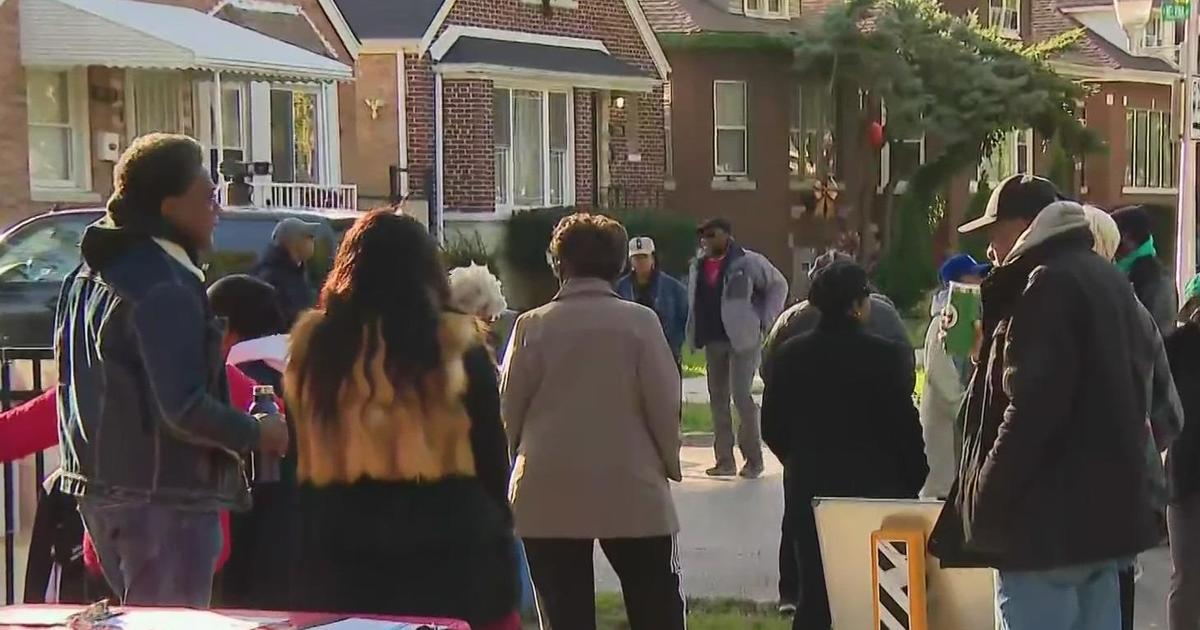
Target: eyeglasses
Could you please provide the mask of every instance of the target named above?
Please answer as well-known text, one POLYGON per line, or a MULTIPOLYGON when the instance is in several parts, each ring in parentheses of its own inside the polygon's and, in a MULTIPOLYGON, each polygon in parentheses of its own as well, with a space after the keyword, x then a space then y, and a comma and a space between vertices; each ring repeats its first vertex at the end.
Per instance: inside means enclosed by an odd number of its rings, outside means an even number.
POLYGON ((706 239, 712 239, 717 237, 717 231, 706 231, 701 233, 701 238, 706 239))

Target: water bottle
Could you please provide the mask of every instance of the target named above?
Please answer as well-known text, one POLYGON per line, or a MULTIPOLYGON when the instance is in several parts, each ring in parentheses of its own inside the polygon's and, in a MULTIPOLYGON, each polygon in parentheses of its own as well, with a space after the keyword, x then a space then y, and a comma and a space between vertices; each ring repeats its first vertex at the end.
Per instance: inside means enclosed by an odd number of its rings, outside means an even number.
MULTIPOLYGON (((253 479, 254 483, 277 482, 281 480, 280 467, 280 457, 260 452, 251 453, 253 479)), ((253 402, 248 411, 254 417, 267 417, 278 416, 280 412, 275 396, 274 387, 270 385, 256 385, 253 390, 253 402)))

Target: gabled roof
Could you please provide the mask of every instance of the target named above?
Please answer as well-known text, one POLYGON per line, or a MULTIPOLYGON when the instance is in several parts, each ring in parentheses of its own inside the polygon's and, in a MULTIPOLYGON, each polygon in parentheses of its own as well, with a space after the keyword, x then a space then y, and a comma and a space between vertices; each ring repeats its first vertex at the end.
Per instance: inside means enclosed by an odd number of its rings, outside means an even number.
POLYGON ((727 0, 639 0, 647 19, 656 34, 743 33, 783 34, 799 29, 803 19, 766 19, 752 18, 729 12, 727 0))
POLYGON ((1142 71, 1178 73, 1169 62, 1157 57, 1133 55, 1109 41, 1062 10, 1063 5, 1069 3, 1069 7, 1094 6, 1105 6, 1096 0, 1044 0, 1034 3, 1032 26, 1034 40, 1041 41, 1082 27, 1085 36, 1074 48, 1059 57, 1060 61, 1111 70, 1125 69, 1142 71))
POLYGON ((421 39, 446 0, 336 0, 337 4, 346 18, 351 28, 360 40, 371 39, 421 39))

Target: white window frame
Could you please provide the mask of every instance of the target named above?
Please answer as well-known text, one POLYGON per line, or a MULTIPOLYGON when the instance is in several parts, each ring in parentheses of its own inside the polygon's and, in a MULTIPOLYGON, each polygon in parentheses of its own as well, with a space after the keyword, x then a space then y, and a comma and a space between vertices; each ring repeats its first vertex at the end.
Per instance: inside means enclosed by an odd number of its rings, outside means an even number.
MULTIPOLYGON (((504 190, 504 199, 495 199, 497 216, 507 216, 518 210, 550 206, 551 163, 550 132, 550 95, 554 93, 565 95, 567 132, 567 147, 563 168, 563 186, 561 206, 575 205, 576 183, 574 90, 571 86, 535 84, 516 82, 493 82, 493 90, 507 90, 509 95, 509 147, 506 159, 504 190), (540 92, 541 96, 542 135, 541 148, 543 152, 542 169, 542 204, 528 205, 515 203, 514 163, 515 159, 514 144, 512 136, 514 109, 512 95, 514 91, 540 92)), ((495 142, 493 138, 492 155, 495 160, 495 142)))
MULTIPOLYGON (((880 178, 878 192, 882 193, 891 180, 890 155, 892 142, 887 142, 886 138, 880 154, 880 178)), ((919 165, 924 165, 926 158, 926 137, 924 133, 918 139, 909 138, 897 140, 897 142, 908 144, 918 144, 919 165)), ((894 194, 902 194, 907 188, 908 184, 907 180, 900 180, 893 189, 894 194)), ((886 130, 887 118, 887 111, 886 104, 881 102, 880 109, 880 121, 886 130)))
POLYGON ((746 81, 740 80, 714 80, 712 92, 713 129, 713 168, 714 176, 718 178, 744 178, 749 176, 749 144, 748 140, 749 132, 748 126, 749 110, 748 85, 746 81), (740 86, 742 93, 742 125, 719 125, 718 104, 718 87, 722 85, 729 85, 740 86), (729 171, 722 169, 719 157, 719 131, 741 131, 743 140, 743 167, 741 171, 729 171))
POLYGON ((767 19, 789 19, 789 0, 742 0, 743 4, 743 12, 747 17, 751 17, 767 19), (778 8, 773 11, 770 7, 773 2, 778 2, 778 8))
POLYGON ((1022 0, 988 0, 988 25, 1006 37, 1019 38, 1022 21, 1022 0), (1015 26, 1009 25, 1010 21, 1015 21, 1015 26))
POLYGON ((314 117, 317 123, 316 135, 316 153, 315 160, 318 171, 314 185, 336 185, 340 179, 339 157, 333 149, 335 139, 340 126, 336 116, 335 103, 331 103, 323 85, 317 84, 280 82, 271 82, 269 91, 281 90, 313 95, 316 111, 314 117))
MULTIPOLYGON (((799 81, 793 89, 792 97, 795 101, 795 117, 790 121, 788 141, 789 145, 788 166, 789 177, 792 181, 794 187, 803 185, 804 181, 815 177, 803 171, 806 158, 806 132, 811 130, 805 128, 804 123, 805 111, 805 84, 799 81), (797 157, 797 167, 794 172, 791 168, 790 146, 795 139, 798 152, 797 157)), ((824 151, 824 134, 832 134, 835 147, 834 155, 836 159, 836 125, 834 121, 833 106, 833 100, 826 90, 823 94, 826 123, 815 130, 822 135, 819 145, 819 150, 824 151)), ((860 90, 860 104, 865 103, 865 93, 860 90)), ((835 159, 831 171, 835 173, 837 164, 835 159)), ((823 156, 817 156, 817 160, 823 160, 823 156)))
POLYGON ((1161 10, 1156 8, 1152 10, 1151 16, 1144 29, 1142 47, 1149 49, 1156 49, 1161 48, 1167 45, 1167 30, 1164 22, 1162 18, 1161 10))
POLYGON ((1126 194, 1175 194, 1177 190, 1177 140, 1174 126, 1174 118, 1171 112, 1146 108, 1132 108, 1126 108, 1126 167, 1123 183, 1122 192, 1126 194), (1155 157, 1141 151, 1144 146, 1150 143, 1150 130, 1151 122, 1156 116, 1159 120, 1159 153, 1157 157, 1158 179, 1153 178, 1149 166, 1154 163, 1155 157), (1137 143, 1137 115, 1146 115, 1147 136, 1141 143, 1137 143), (1144 181, 1139 181, 1135 173, 1137 164, 1137 153, 1143 153, 1143 157, 1148 161, 1144 181), (1169 158, 1171 163, 1167 164, 1165 158, 1169 158))
MULTIPOLYGON (((988 177, 988 185, 994 187, 1000 180, 1020 172, 1020 155, 1023 143, 1025 145, 1023 149, 1025 159, 1031 174, 1034 167, 1034 140, 1032 128, 1023 130, 1012 130, 1005 133, 1002 143, 1011 143, 1011 151, 1012 161, 1008 166, 1009 173, 995 178, 988 177)), ((983 180, 988 164, 989 156, 982 156, 978 165, 975 178, 970 182, 970 192, 975 193, 978 189, 979 182, 983 180)))
MULTIPOLYGON (((239 107, 238 115, 239 139, 239 144, 235 145, 226 144, 222 138, 222 150, 237 150, 242 152, 244 161, 252 161, 250 146, 250 138, 251 114, 249 101, 250 97, 249 84, 241 82, 222 82, 222 96, 228 92, 237 92, 239 107)), ((228 127, 228 120, 222 120, 222 131, 226 131, 228 127)), ((223 116, 228 117, 230 113, 223 105, 221 109, 223 116)))
MULTIPOLYGON (((38 72, 67 75, 68 121, 66 127, 69 131, 71 152, 69 165, 70 177, 64 180, 52 180, 34 179, 31 166, 29 180, 31 196, 36 200, 56 201, 63 193, 87 194, 91 192, 91 167, 90 136, 88 114, 88 85, 86 67, 39 67, 27 69, 27 73, 38 72)), ((34 125, 26 119, 26 135, 34 125)), ((26 151, 31 151, 31 145, 26 151)))

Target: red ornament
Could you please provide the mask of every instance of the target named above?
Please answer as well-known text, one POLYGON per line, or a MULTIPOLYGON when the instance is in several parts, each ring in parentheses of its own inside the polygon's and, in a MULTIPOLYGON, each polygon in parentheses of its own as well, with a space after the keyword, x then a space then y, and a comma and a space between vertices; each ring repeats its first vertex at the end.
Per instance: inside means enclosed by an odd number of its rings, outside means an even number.
POLYGON ((877 121, 873 121, 869 123, 867 131, 867 139, 870 145, 873 149, 878 150, 884 146, 885 140, 885 131, 883 126, 877 121))

